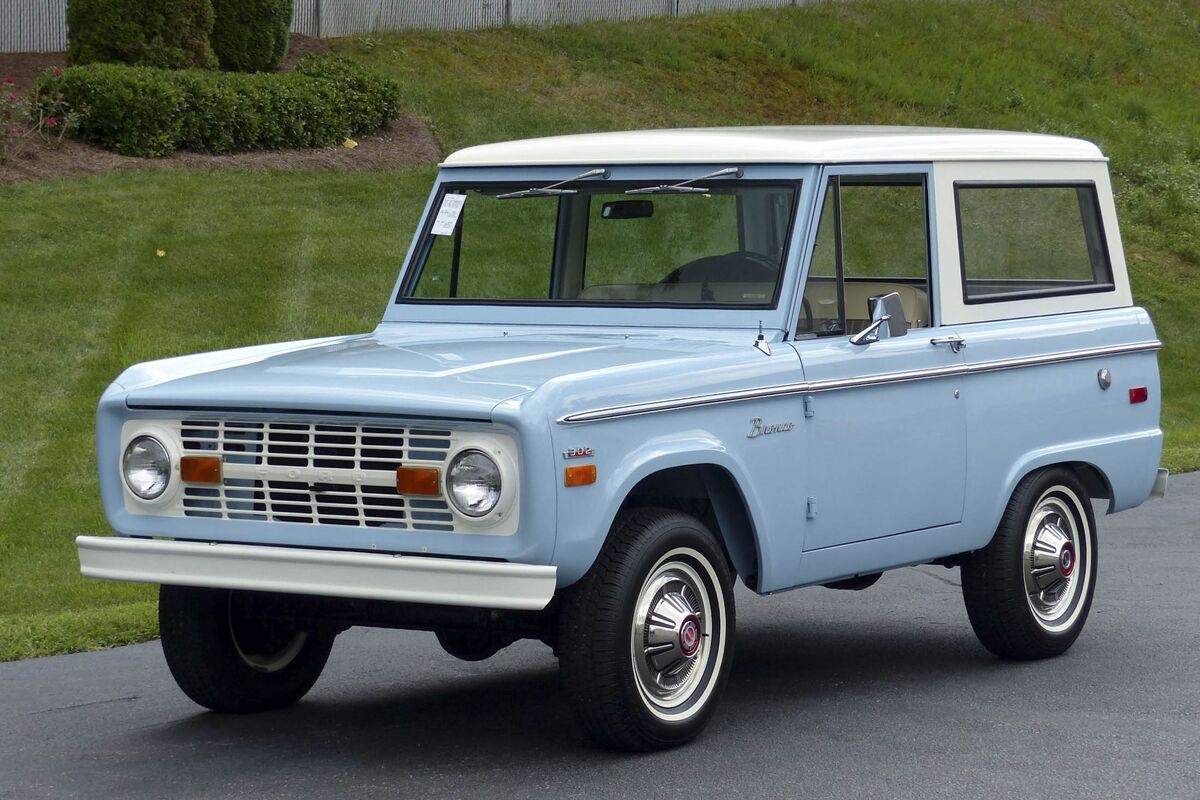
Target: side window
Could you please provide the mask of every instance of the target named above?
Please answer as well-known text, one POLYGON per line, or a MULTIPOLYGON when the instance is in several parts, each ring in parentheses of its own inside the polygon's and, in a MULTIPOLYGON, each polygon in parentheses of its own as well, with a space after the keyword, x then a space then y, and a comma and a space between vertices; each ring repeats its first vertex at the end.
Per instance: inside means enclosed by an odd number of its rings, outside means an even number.
POLYGON ((814 335, 853 334, 870 324, 869 297, 895 292, 899 293, 910 328, 930 326, 929 247, 924 176, 834 176, 827 187, 797 331, 814 335))
POLYGON ((840 334, 844 331, 842 307, 842 294, 839 284, 841 258, 839 253, 840 243, 837 227, 837 214, 838 195, 835 182, 831 181, 826 189, 817 235, 806 284, 799 325, 800 332, 815 334, 840 334))
POLYGON ((1094 185, 1041 185, 1031 186, 956 184, 956 192, 964 302, 977 303, 1112 290, 1113 283, 1094 185))

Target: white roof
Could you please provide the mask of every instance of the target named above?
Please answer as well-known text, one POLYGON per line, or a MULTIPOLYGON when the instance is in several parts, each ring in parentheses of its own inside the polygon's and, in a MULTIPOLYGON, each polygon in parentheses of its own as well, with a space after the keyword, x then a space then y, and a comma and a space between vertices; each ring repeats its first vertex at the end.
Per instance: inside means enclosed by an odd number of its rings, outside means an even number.
POLYGON ((768 127, 676 129, 567 135, 474 146, 454 152, 444 160, 444 166, 561 165, 604 165, 646 163, 718 163, 723 164, 974 161, 1009 160, 1098 161, 1106 160, 1095 144, 1082 140, 1044 134, 962 129, 877 126, 780 126, 768 127))

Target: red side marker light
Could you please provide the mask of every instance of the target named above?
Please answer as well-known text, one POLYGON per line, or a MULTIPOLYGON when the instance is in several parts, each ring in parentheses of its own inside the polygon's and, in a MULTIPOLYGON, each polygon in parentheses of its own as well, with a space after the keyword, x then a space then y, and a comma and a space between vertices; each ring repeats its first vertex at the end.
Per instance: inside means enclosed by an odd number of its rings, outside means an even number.
POLYGON ((1144 386, 1140 387, 1134 387, 1129 389, 1129 400, 1131 404, 1139 404, 1147 401, 1148 397, 1148 391, 1147 387, 1144 386))

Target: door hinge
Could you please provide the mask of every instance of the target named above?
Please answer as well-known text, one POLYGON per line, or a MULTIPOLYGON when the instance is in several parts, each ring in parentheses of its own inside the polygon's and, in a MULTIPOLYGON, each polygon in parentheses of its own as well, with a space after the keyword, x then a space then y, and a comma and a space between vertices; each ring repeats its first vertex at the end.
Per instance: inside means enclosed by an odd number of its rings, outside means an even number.
POLYGON ((806 519, 815 519, 817 515, 817 502, 816 498, 811 496, 807 498, 807 502, 806 519))
POLYGON ((803 399, 803 409, 805 418, 811 418, 815 415, 814 408, 814 398, 810 395, 805 395, 803 399))

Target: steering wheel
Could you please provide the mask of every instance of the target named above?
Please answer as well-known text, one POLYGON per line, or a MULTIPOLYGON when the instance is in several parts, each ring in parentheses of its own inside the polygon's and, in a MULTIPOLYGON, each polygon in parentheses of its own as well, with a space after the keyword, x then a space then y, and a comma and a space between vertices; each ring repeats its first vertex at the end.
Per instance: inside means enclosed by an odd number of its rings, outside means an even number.
POLYGON ((800 320, 796 329, 808 332, 815 332, 815 320, 811 304, 807 296, 802 295, 802 312, 800 320), (808 320, 806 325, 802 323, 805 318, 808 320))
POLYGON ((734 283, 738 282, 757 283, 775 282, 778 275, 778 264, 763 254, 746 250, 738 250, 726 254, 699 258, 680 266, 662 278, 659 284, 698 283, 734 283))

